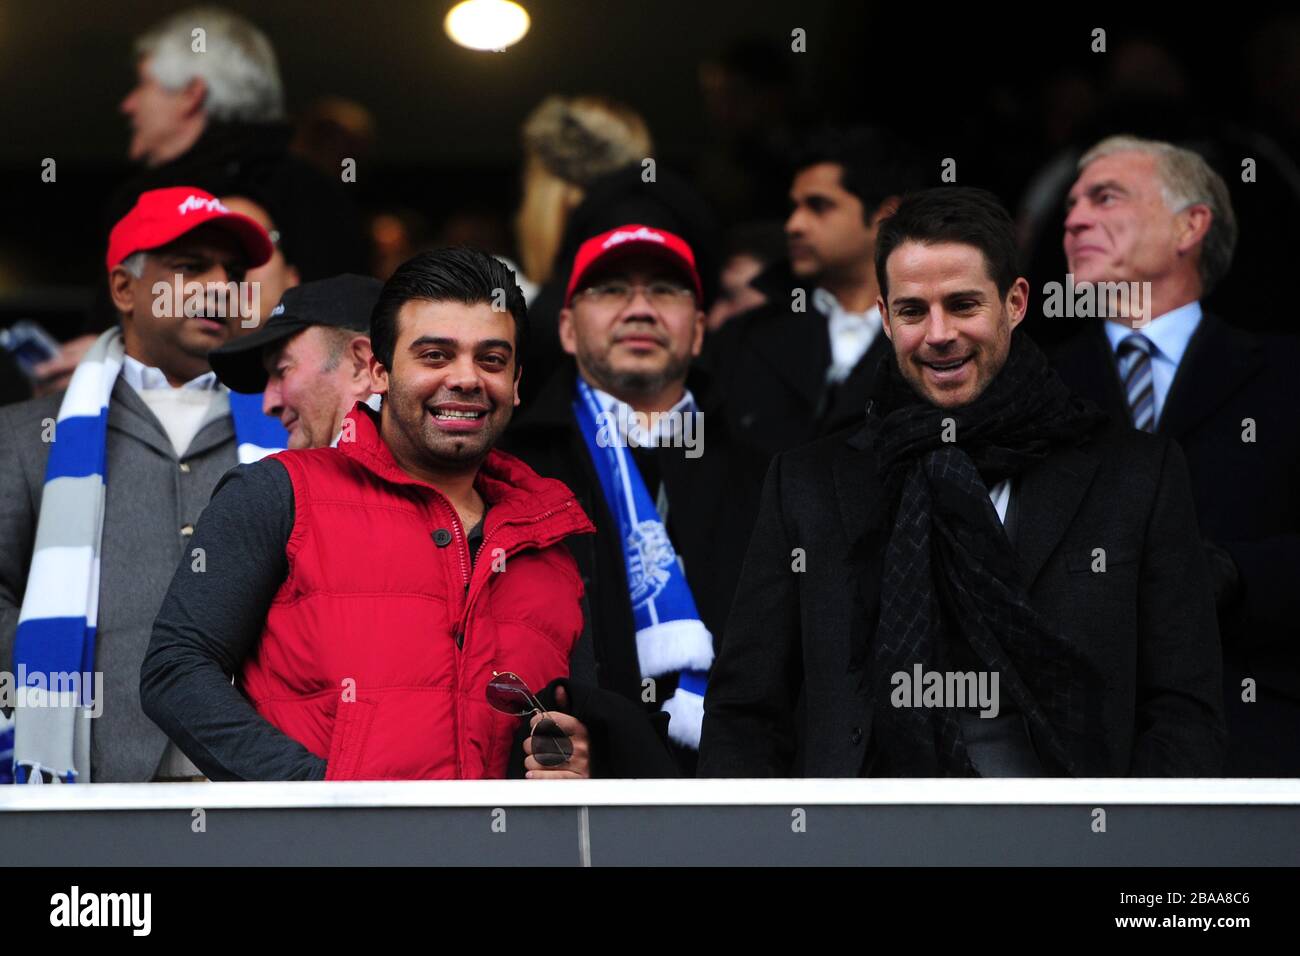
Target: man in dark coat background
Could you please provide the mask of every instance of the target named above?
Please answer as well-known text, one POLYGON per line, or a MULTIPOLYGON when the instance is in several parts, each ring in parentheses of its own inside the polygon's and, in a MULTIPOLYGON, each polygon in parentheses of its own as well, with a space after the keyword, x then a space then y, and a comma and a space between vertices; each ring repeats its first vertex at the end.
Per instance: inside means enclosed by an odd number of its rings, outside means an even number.
POLYGON ((1229 269, 1238 233, 1227 186, 1198 153, 1166 143, 1117 136, 1098 144, 1081 158, 1065 221, 1064 246, 1075 283, 1147 283, 1146 311, 1081 319, 1082 328, 1056 351, 1053 362, 1065 383, 1121 420, 1176 441, 1187 459, 1200 528, 1212 575, 1224 650, 1224 694, 1229 737, 1227 772, 1233 776, 1293 776, 1300 771, 1300 526, 1300 402, 1294 385, 1300 342, 1295 336, 1264 336, 1246 331, 1202 309, 1200 303, 1229 269))
POLYGON ((919 166, 908 145, 880 129, 829 129, 811 138, 795 158, 789 196, 791 209, 785 228, 789 257, 771 265, 752 284, 766 296, 767 302, 727 324, 707 342, 706 359, 726 396, 734 432, 771 455, 863 419, 876 367, 889 350, 876 306, 877 288, 873 260, 878 225, 896 206, 900 196, 919 185, 919 166))
POLYGON ((708 776, 1200 776, 1220 773, 1223 756, 1220 658, 1213 603, 1183 457, 1174 443, 1135 431, 1068 392, 1018 325, 1026 312, 1029 288, 1017 269, 1012 219, 988 192, 949 186, 908 196, 881 228, 877 256, 882 316, 895 355, 883 365, 867 423, 775 458, 707 700, 699 773, 708 776))

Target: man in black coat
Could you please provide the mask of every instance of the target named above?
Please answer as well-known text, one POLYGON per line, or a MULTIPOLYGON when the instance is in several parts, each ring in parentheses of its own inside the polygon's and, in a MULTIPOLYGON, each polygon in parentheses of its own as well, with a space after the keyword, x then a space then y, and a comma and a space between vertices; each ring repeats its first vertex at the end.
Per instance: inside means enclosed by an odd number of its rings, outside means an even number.
POLYGON ((827 130, 811 139, 797 156, 790 192, 791 212, 785 225, 789 258, 773 264, 752 284, 766 295, 767 302, 727 324, 707 342, 706 359, 727 399, 729 419, 738 435, 771 455, 862 420, 877 366, 889 349, 881 329, 873 256, 879 222, 895 209, 899 196, 918 184, 918 172, 909 150, 896 138, 876 129, 827 130))
POLYGON ((1221 771, 1223 740, 1218 634, 1184 461, 1174 443, 1128 429, 1068 391, 1024 332, 1012 334, 1028 307, 1028 283, 1016 270, 1013 222, 990 193, 953 186, 912 195, 881 228, 877 257, 882 315, 895 356, 884 364, 866 425, 776 457, 768 475, 761 511, 707 696, 700 773, 709 776, 1201 776, 1221 771))
POLYGON ((1300 481, 1300 404, 1294 382, 1300 347, 1295 336, 1262 336, 1239 329, 1201 309, 1200 302, 1229 268, 1236 240, 1236 221, 1226 185, 1198 154, 1169 144, 1117 137, 1098 144, 1083 157, 1070 197, 1063 242, 1075 284, 1144 282, 1150 290, 1146 309, 1090 319, 1055 351, 1054 364, 1065 383, 1121 420, 1176 441, 1187 459, 1199 523, 1211 569, 1223 643, 1229 774, 1235 776, 1294 776, 1300 772, 1300 481))
POLYGON ((688 244, 664 230, 630 224, 593 238, 580 248, 569 280, 559 330, 564 350, 576 358, 552 377, 508 431, 502 445, 540 473, 567 483, 597 526, 597 535, 571 545, 587 589, 587 620, 595 656, 596 675, 574 672, 574 678, 595 682, 657 712, 665 708, 674 715, 668 729, 683 774, 694 773, 703 700, 696 700, 692 733, 690 708, 676 709, 693 698, 681 684, 681 667, 664 668, 659 643, 637 619, 647 576, 642 566, 662 557, 679 559, 703 629, 702 671, 713 658, 715 637, 721 635, 756 512, 765 457, 731 439, 721 407, 698 374, 687 377, 691 360, 699 351, 704 319, 699 296, 700 283, 688 244), (629 546, 618 520, 619 501, 610 501, 576 409, 580 381, 604 407, 610 437, 627 449, 667 536, 667 547, 629 546))

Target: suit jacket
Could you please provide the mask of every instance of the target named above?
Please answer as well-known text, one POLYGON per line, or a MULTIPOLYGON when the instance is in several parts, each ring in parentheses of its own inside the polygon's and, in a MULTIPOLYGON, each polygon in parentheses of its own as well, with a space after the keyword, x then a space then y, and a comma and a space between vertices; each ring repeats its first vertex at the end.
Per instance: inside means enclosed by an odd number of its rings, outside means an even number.
MULTIPOLYGON (((237 463, 233 426, 229 415, 210 417, 198 431, 185 455, 178 459, 161 424, 130 385, 119 377, 110 398, 107 443, 106 508, 101 549, 101 577, 94 668, 103 673, 104 703, 91 735, 91 781, 96 782, 139 782, 152 780, 167 742, 166 736, 142 711, 139 696, 139 673, 155 618, 173 574, 186 552, 188 539, 219 478, 237 463)), ((42 440, 42 420, 56 418, 63 395, 59 394, 0 408, 0 665, 12 672, 14 637, 31 561, 50 445, 42 440)))
MULTIPOLYGON (((1057 451, 1013 480, 1018 568, 1031 604, 1076 644, 1105 681, 1096 733, 1103 757, 1074 754, 1089 775, 1192 776, 1217 774, 1221 769, 1223 740, 1218 634, 1184 461, 1174 444, 1122 427, 1108 427, 1081 446, 1057 451), (1106 549, 1106 573, 1092 572, 1093 549, 1106 549)), ((733 611, 707 692, 700 776, 854 776, 867 772, 876 755, 867 663, 851 664, 851 634, 874 634, 881 582, 865 573, 868 558, 857 545, 867 530, 870 499, 882 491, 873 445, 876 422, 778 456, 772 464, 733 611), (803 549, 804 567, 797 570, 794 549, 803 549)))
POLYGON ((735 435, 771 456, 863 420, 879 362, 891 347, 882 330, 845 380, 834 388, 826 385, 826 373, 833 360, 828 319, 812 305, 812 287, 804 288, 807 312, 791 312, 793 286, 782 281, 784 274, 774 268, 756 282, 769 297, 769 302, 731 320, 709 339, 705 362, 718 389, 725 395, 729 422, 735 435))
MULTIPOLYGON (((1229 771, 1250 776, 1296 775, 1300 768, 1300 401, 1295 370, 1300 359, 1300 337, 1264 336, 1237 329, 1207 312, 1183 353, 1155 431, 1177 442, 1186 455, 1201 534, 1230 552, 1238 568, 1243 592, 1237 605, 1220 611, 1225 658, 1225 694, 1230 734, 1229 771), (1257 702, 1243 703, 1241 681, 1249 676, 1257 681, 1257 702), (1255 441, 1242 441, 1247 418, 1255 422, 1255 441)), ((1120 420, 1131 420, 1112 349, 1099 321, 1093 321, 1055 352, 1052 362, 1071 389, 1096 401, 1120 420)))
MULTIPOLYGON (((588 622, 596 661, 595 683, 640 703, 642 696, 641 675, 623 551, 617 524, 605 500, 587 448, 572 411, 576 372, 571 362, 548 382, 530 408, 510 428, 500 445, 545 476, 558 479, 568 485, 597 527, 597 533, 568 541, 582 575, 589 606, 588 622)), ((675 449, 662 451, 659 459, 670 506, 669 521, 701 619, 714 636, 715 648, 722 633, 756 513, 766 457, 733 440, 727 430, 725 418, 699 376, 688 381, 704 419, 703 453, 694 459, 675 449)))

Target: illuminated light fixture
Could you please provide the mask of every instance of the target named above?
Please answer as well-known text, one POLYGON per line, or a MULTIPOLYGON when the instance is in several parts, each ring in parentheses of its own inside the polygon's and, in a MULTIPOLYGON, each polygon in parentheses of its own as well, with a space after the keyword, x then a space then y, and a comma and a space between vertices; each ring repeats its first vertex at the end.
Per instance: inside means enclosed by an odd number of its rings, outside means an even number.
POLYGON ((446 33, 456 43, 470 49, 485 51, 501 51, 522 39, 530 27, 530 16, 521 5, 510 0, 463 0, 449 11, 444 22, 446 33))

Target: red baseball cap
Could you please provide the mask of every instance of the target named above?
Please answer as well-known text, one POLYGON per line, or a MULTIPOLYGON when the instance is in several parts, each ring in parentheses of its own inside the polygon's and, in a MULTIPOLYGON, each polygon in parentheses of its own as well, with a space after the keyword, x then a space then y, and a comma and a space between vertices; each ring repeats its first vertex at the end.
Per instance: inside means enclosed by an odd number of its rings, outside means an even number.
POLYGON ((267 262, 273 254, 273 245, 266 231, 254 220, 244 215, 232 212, 210 193, 194 187, 183 186, 146 191, 141 194, 132 208, 111 230, 106 261, 110 272, 131 254, 164 246, 205 223, 215 222, 231 232, 240 242, 248 258, 248 267, 253 268, 267 262))
POLYGON ((685 240, 668 231, 638 224, 629 224, 617 228, 587 240, 579 247, 567 288, 564 303, 566 308, 589 273, 597 266, 632 252, 652 255, 665 260, 689 275, 694 289, 697 303, 703 300, 702 286, 691 247, 685 240))

